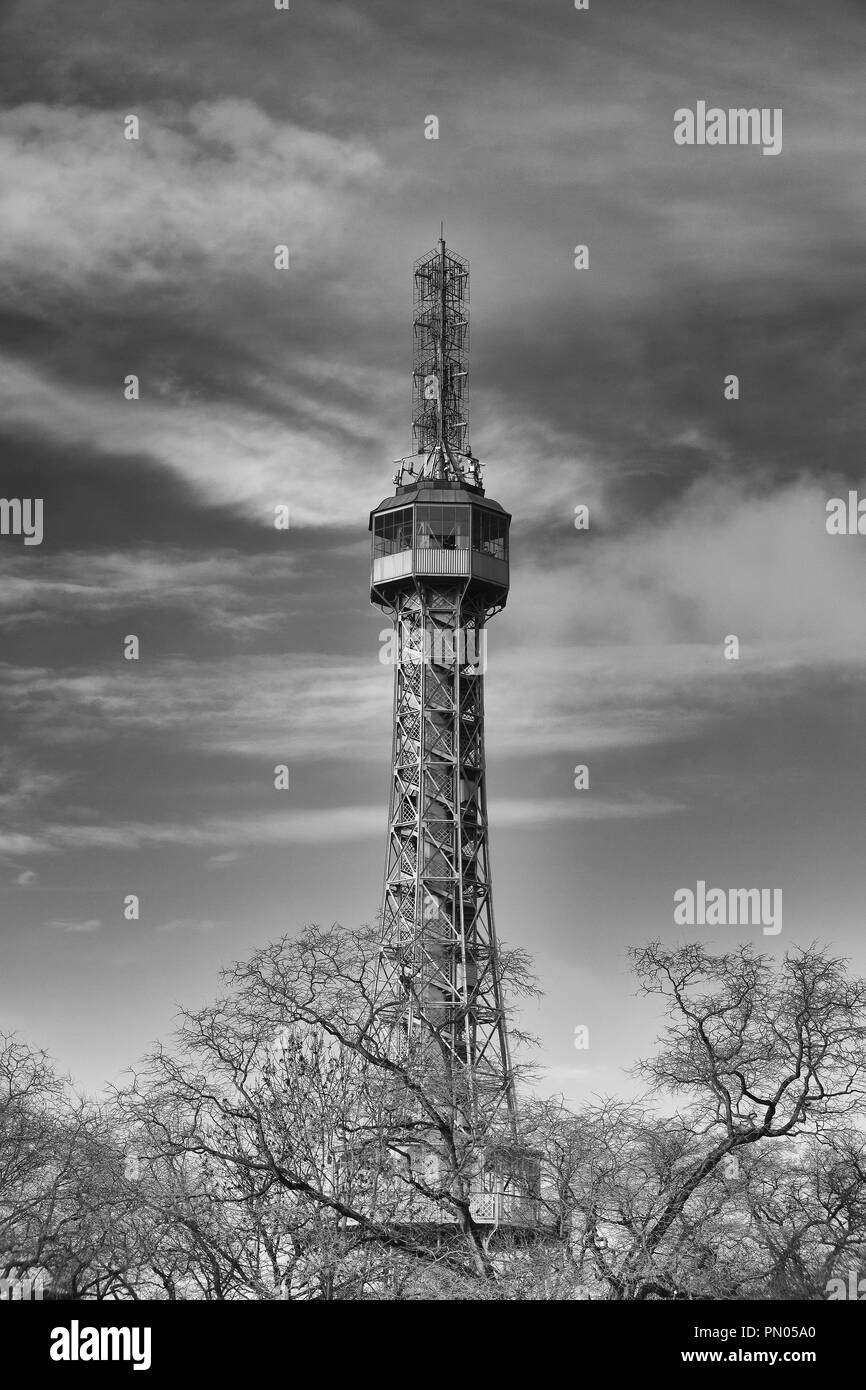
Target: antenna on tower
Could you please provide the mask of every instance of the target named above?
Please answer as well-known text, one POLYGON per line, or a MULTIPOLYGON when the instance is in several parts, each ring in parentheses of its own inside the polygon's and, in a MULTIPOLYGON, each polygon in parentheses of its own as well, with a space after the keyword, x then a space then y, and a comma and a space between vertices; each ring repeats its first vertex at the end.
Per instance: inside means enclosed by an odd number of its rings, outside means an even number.
POLYGON ((445 247, 444 220, 440 222, 439 246, 414 263, 413 451, 426 459, 418 476, 477 484, 476 468, 466 441, 468 422, 467 356, 469 343, 469 267, 466 259, 445 247))

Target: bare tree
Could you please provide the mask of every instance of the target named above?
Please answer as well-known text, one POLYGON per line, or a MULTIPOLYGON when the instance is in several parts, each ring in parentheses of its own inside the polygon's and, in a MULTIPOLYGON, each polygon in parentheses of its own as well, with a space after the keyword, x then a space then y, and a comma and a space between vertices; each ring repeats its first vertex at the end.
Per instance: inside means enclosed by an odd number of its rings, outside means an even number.
POLYGON ((631 953, 642 993, 662 996, 670 1020, 656 1055, 636 1067, 658 1093, 674 1093, 686 1102, 682 1116, 661 1126, 655 1162, 660 1171, 657 1199, 606 1270, 616 1297, 632 1298, 670 1291, 658 1277, 658 1262, 679 1225, 689 1219, 688 1205, 723 1165, 734 1169, 756 1144, 763 1147, 807 1135, 830 1135, 862 1111, 866 1065, 866 983, 847 978, 846 963, 815 947, 788 952, 778 968, 747 945, 715 957, 699 944, 669 948, 656 941, 631 953))
MULTIPOLYGON (((80 1298, 321 1299, 819 1298, 866 1254, 866 1136, 862 1117, 866 1066, 866 987, 824 950, 793 951, 777 964, 744 947, 715 957, 698 945, 667 948, 657 942, 632 953, 641 992, 661 997, 669 1019, 655 1055, 636 1066, 650 1088, 640 1100, 601 1099, 575 1113, 559 1098, 521 1100, 521 1135, 514 1135, 501 1092, 473 1098, 465 1086, 465 1068, 450 1067, 447 1037, 430 1024, 424 1047, 398 1046, 380 1010, 375 987, 378 932, 311 929, 274 944, 224 972, 225 995, 209 1008, 183 1012, 174 1047, 158 1047, 112 1102, 98 1105, 78 1096, 45 1056, 13 1037, 0 1038, 0 1254, 5 1274, 45 1271, 56 1295, 80 1298), (499 1233, 476 1215, 478 1180, 491 1154, 509 1151, 516 1161, 528 1149, 543 1155, 542 1222, 532 1231, 499 1233)), ((524 956, 503 954, 513 996, 534 989, 524 956)))
MULTIPOLYGON (((504 1142, 507 1119, 501 1093, 472 1106, 434 1046, 422 1055, 395 1050, 375 997, 378 932, 309 929, 297 940, 285 938, 224 973, 228 993, 213 1007, 183 1014, 176 1050, 158 1049, 119 1101, 127 1118, 147 1135, 148 1162, 155 1164, 184 1159, 211 1165, 237 1208, 243 1188, 247 1217, 260 1206, 281 1207, 284 1223, 279 1240, 264 1237, 256 1255, 267 1267, 267 1279, 301 1296, 335 1297, 380 1286, 384 1266, 398 1279, 399 1259, 469 1269, 475 1277, 493 1277, 486 1230, 473 1218, 473 1186, 486 1145, 504 1142), (454 1233, 435 1244, 418 1236, 425 1220, 454 1233)), ((511 956, 504 963, 521 987, 531 988, 522 956, 511 956)))

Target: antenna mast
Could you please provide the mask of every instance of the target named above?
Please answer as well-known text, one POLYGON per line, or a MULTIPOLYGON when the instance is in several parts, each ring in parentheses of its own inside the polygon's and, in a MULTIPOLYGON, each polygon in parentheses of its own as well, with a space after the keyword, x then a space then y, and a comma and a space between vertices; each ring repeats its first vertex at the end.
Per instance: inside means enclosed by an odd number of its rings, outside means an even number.
POLYGON ((414 263, 413 455, 425 460, 417 474, 412 463, 403 463, 398 480, 427 478, 480 485, 480 468, 467 442, 468 416, 467 356, 469 344, 469 267, 465 258, 446 248, 443 223, 437 247, 414 263))

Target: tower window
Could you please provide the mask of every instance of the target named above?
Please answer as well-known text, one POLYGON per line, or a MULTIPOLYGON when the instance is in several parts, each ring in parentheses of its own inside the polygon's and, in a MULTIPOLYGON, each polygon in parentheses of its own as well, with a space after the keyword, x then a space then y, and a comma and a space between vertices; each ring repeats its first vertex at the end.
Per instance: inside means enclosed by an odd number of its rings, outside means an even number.
POLYGON ((473 512, 472 550, 502 560, 507 559, 507 519, 503 514, 489 512, 476 507, 473 512))
POLYGON ((457 549, 469 549, 469 509, 465 506, 433 505, 417 505, 416 510, 416 545, 420 548, 457 549))
POLYGON ((373 555, 374 559, 400 551, 410 549, 412 544, 412 528, 411 507, 392 510, 376 516, 374 520, 374 536, 373 555))

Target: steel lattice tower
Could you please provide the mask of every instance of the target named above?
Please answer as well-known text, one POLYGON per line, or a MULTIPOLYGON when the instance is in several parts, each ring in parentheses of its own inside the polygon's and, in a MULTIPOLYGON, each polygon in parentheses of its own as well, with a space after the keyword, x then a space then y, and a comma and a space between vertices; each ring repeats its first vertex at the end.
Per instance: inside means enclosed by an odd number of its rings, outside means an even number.
POLYGON ((487 620, 505 606, 509 588, 509 513, 483 493, 480 467, 467 442, 468 262, 446 248, 443 234, 436 248, 414 266, 414 455, 398 462, 394 492, 369 517, 373 538, 371 600, 393 620, 394 703, 390 806, 384 881, 378 999, 396 1048, 421 1050, 433 1042, 475 1110, 483 1101, 486 1114, 500 1105, 514 1123, 515 1104, 491 894, 484 738, 484 678, 487 620))

